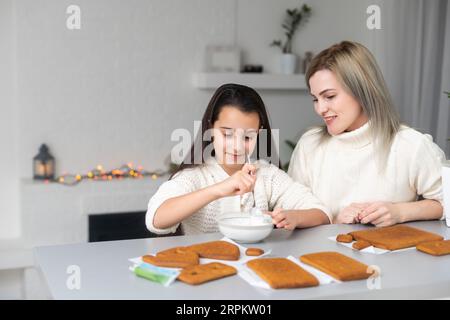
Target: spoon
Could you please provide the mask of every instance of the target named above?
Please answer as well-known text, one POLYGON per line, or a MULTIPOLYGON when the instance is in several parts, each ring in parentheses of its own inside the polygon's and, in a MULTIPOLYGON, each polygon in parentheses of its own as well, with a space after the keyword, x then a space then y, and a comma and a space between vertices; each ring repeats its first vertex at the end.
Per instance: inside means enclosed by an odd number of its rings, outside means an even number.
MULTIPOLYGON (((252 194, 254 206, 250 209, 250 215, 256 216, 257 215, 262 215, 263 213, 260 209, 256 208, 256 202, 254 192, 254 190, 252 190, 252 194)), ((248 164, 252 164, 249 154, 246 154, 248 164)))

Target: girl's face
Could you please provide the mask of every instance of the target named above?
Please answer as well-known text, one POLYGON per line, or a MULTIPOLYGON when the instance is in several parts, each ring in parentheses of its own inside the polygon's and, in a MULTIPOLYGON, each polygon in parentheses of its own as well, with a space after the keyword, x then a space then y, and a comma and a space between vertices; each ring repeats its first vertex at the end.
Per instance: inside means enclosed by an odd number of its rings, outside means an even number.
POLYGON ((237 107, 231 106, 224 106, 220 112, 218 117, 213 126, 213 143, 215 152, 215 156, 218 162, 223 165, 230 166, 234 165, 239 166, 246 162, 246 154, 251 155, 256 145, 260 122, 258 113, 254 112, 248 113, 241 112, 237 107))
POLYGON ((369 120, 364 113, 362 108, 356 99, 344 89, 332 71, 325 69, 318 71, 311 76, 309 80, 310 87, 316 113, 323 118, 330 135, 337 135, 346 131, 352 131, 364 125, 369 120))

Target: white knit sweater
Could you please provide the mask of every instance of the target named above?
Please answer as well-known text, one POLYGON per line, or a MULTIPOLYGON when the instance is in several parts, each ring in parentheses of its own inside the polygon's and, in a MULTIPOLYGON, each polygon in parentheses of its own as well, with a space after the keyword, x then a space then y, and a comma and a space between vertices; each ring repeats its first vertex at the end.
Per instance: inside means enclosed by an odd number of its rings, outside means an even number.
MULTIPOLYGON (((253 193, 247 193, 242 196, 232 196, 219 199, 210 203, 182 222, 183 233, 187 235, 219 231, 216 219, 220 214, 230 212, 249 211, 254 205, 261 210, 272 210, 279 207, 286 209, 304 209, 317 208, 329 215, 329 210, 325 207, 311 194, 310 190, 299 183, 294 181, 284 172, 275 166, 263 161, 254 161, 258 169, 256 175, 256 181, 253 193)), ((162 184, 158 190, 149 201, 146 217, 146 226, 152 233, 163 234, 172 233, 176 231, 178 224, 168 229, 156 229, 153 223, 155 213, 162 203, 168 199, 195 191, 220 182, 230 177, 214 159, 210 159, 206 164, 192 168, 183 170, 175 175, 172 179, 162 184)))
POLYGON ((352 203, 377 201, 404 202, 416 201, 419 195, 427 199, 435 199, 442 203, 441 164, 445 159, 445 154, 432 140, 430 135, 421 133, 403 125, 395 137, 387 159, 384 174, 380 174, 377 169, 376 152, 369 133, 369 122, 359 129, 334 136, 319 144, 318 140, 320 136, 317 129, 310 130, 301 137, 293 153, 288 174, 295 180, 310 188, 312 192, 324 205, 330 209, 334 218, 341 209, 352 203))

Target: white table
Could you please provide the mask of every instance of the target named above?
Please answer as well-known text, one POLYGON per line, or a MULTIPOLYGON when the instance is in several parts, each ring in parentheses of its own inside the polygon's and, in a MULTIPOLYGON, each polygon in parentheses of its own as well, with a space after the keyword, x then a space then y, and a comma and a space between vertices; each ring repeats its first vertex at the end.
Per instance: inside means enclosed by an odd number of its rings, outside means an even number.
MULTIPOLYGON (((237 275, 197 286, 191 286, 178 281, 167 288, 136 276, 128 269, 130 265, 129 258, 139 256, 174 246, 183 246, 205 241, 222 239, 222 235, 217 233, 192 236, 158 238, 39 247, 34 250, 36 262, 41 270, 53 298, 58 299, 222 299, 354 299, 386 299, 433 298, 450 297, 450 255, 440 257, 436 257, 419 252, 414 249, 377 255, 358 252, 331 241, 327 238, 341 233, 368 228, 362 225, 328 225, 307 229, 291 231, 276 230, 264 241, 256 245, 264 249, 272 249, 272 256, 284 257, 291 255, 298 257, 303 254, 321 251, 337 251, 367 264, 378 266, 381 270, 380 289, 369 289, 366 280, 331 284, 310 288, 296 289, 268 290, 252 287, 237 275), (66 269, 72 265, 78 266, 80 271, 80 289, 69 289, 66 283, 69 276, 66 269)), ((440 234, 446 238, 450 238, 450 228, 446 227, 443 221, 411 222, 409 225, 440 234)))

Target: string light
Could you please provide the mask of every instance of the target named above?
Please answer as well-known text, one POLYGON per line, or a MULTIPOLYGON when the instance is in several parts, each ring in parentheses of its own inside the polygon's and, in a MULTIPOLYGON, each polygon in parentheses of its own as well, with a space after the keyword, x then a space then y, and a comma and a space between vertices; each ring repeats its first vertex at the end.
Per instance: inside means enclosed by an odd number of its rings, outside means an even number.
POLYGON ((102 165, 97 165, 95 169, 91 170, 86 174, 69 174, 65 173, 62 175, 52 180, 45 180, 45 183, 49 183, 54 182, 68 186, 73 186, 79 183, 84 180, 104 181, 121 180, 126 178, 133 179, 141 179, 148 177, 155 180, 162 176, 169 174, 171 172, 170 169, 165 171, 162 170, 150 171, 145 170, 141 165, 136 168, 133 167, 133 163, 129 163, 125 164, 118 168, 113 169, 109 171, 105 171, 102 165))

